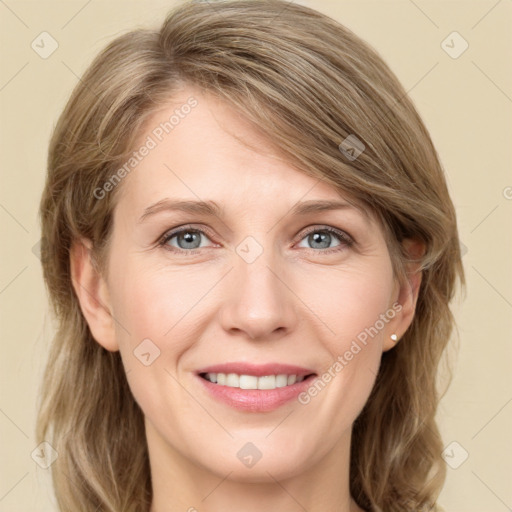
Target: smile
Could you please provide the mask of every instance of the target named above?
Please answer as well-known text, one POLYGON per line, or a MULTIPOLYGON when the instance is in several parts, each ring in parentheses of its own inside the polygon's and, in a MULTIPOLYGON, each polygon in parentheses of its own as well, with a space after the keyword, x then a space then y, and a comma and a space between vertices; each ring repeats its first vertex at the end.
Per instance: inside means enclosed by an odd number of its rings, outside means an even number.
POLYGON ((201 368, 195 372, 200 383, 207 396, 234 409, 249 412, 269 412, 290 403, 299 403, 295 400, 299 394, 310 386, 317 375, 312 369, 299 366, 278 363, 256 364, 244 362, 234 362, 214 365, 201 368))
POLYGON ((308 376, 302 376, 282 374, 258 376, 244 374, 240 375, 235 373, 205 373, 200 376, 212 383, 228 387, 252 390, 270 390, 290 386, 297 382, 301 382, 308 376))

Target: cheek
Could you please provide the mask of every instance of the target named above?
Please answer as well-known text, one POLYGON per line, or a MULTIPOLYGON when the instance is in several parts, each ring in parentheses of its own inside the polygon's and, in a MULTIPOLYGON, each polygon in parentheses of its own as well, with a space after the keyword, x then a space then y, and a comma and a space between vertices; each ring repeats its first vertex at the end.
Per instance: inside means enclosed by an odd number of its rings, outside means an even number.
POLYGON ((297 280, 297 286, 298 294, 311 311, 311 316, 315 315, 325 328, 326 335, 324 341, 332 354, 340 355, 349 342, 376 325, 379 332, 383 330, 384 324, 380 319, 390 308, 394 287, 393 274, 391 264, 386 258, 372 260, 367 264, 333 268, 326 268, 311 272, 297 280))
POLYGON ((127 377, 133 396, 146 416, 158 423, 160 418, 173 435, 177 435, 183 422, 180 413, 190 407, 190 399, 179 383, 182 376, 180 372, 183 355, 191 348, 200 336, 198 317, 204 318, 202 297, 213 287, 218 278, 205 272, 194 272, 184 267, 172 269, 157 265, 153 267, 134 258, 123 267, 118 266, 111 278, 117 280, 114 286, 115 292, 112 296, 116 318, 123 327, 117 326, 117 336, 127 377))
POLYGON ((301 291, 303 299, 322 323, 322 346, 329 353, 318 382, 303 395, 302 403, 313 410, 313 414, 324 418, 324 426, 328 431, 332 428, 339 429, 341 425, 349 426, 347 422, 353 421, 365 404, 374 384, 382 354, 382 340, 387 331, 387 325, 394 316, 394 310, 390 307, 394 286, 391 263, 386 260, 379 260, 363 267, 341 269, 309 275, 308 282, 315 285, 301 291))
MULTIPOLYGON (((164 261, 152 266, 147 263, 147 255, 122 260, 112 269, 113 289, 112 299, 116 319, 123 328, 118 328, 118 338, 122 351, 131 351, 145 339, 151 339, 166 356, 168 364, 176 363, 175 359, 194 343, 194 336, 221 304, 210 301, 206 295, 216 287, 222 288, 219 278, 224 273, 218 268, 199 265, 166 266, 164 261)), ((374 258, 364 264, 333 267, 313 267, 301 268, 290 266, 282 277, 289 282, 296 296, 284 294, 283 299, 292 302, 288 305, 302 311, 300 317, 307 319, 308 329, 315 325, 317 341, 335 358, 350 348, 351 340, 364 337, 364 333, 375 325, 381 315, 389 308, 393 284, 391 263, 383 258, 374 258)))
POLYGON ((112 298, 116 319, 126 329, 118 328, 117 333, 122 353, 132 351, 145 339, 150 339, 160 350, 166 361, 166 366, 170 369, 174 369, 181 354, 192 345, 197 334, 198 318, 205 318, 205 308, 208 303, 206 296, 218 281, 218 273, 207 269, 201 269, 183 266, 179 267, 166 267, 165 264, 150 265, 143 258, 134 258, 125 264, 125 268, 118 267, 113 274, 115 292, 112 298))

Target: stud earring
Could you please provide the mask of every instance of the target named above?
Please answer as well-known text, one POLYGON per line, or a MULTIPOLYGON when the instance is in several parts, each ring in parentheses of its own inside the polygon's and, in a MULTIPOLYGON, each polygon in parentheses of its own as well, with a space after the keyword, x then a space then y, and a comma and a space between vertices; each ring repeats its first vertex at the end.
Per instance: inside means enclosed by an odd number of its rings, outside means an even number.
POLYGON ((394 342, 396 342, 398 338, 396 334, 391 334, 390 337, 394 342))

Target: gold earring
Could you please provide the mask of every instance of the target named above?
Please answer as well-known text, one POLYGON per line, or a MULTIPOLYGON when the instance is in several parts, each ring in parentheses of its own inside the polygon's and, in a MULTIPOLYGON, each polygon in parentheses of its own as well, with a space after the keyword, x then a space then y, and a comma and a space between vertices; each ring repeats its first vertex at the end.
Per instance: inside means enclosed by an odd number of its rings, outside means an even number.
POLYGON ((398 338, 396 334, 391 334, 390 337, 394 342, 396 342, 398 338))

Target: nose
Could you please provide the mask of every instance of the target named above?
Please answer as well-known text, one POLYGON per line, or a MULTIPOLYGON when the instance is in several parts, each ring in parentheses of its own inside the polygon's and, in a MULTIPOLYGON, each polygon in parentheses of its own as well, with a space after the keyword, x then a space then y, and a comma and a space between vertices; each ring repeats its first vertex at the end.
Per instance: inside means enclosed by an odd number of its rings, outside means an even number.
POLYGON ((225 298, 222 305, 220 313, 221 324, 225 331, 232 334, 241 333, 252 340, 274 340, 283 336, 293 330, 297 322, 298 315, 296 309, 297 305, 282 267, 278 266, 272 257, 267 255, 269 251, 264 251, 255 262, 247 263, 235 253, 234 269, 229 273, 225 298))

